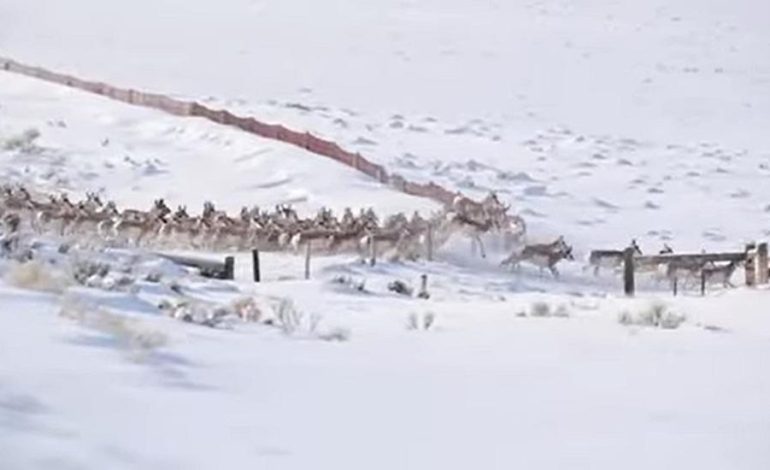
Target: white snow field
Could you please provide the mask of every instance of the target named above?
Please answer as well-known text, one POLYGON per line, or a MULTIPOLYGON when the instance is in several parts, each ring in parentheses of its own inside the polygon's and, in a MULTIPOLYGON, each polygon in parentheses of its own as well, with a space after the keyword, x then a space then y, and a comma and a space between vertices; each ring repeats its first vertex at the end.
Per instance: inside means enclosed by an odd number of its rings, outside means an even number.
POLYGON ((41 135, 27 151, 0 151, 0 172, 6 180, 27 184, 51 193, 69 192, 81 198, 85 191, 98 191, 122 207, 149 208, 154 199, 162 197, 173 207, 186 204, 191 212, 199 212, 207 199, 236 214, 242 206, 270 208, 279 203, 291 203, 307 214, 326 205, 340 211, 348 205, 370 205, 379 211, 390 212, 417 210, 427 212, 439 208, 429 201, 393 192, 375 181, 328 159, 318 157, 292 146, 254 136, 200 119, 180 119, 160 112, 130 106, 86 93, 1 71, 0 76, 0 142, 21 135, 28 129, 36 129, 41 135))
POLYGON ((764 182, 770 174, 770 149, 764 134, 770 109, 770 3, 758 0, 670 0, 516 1, 438 0, 281 1, 229 0, 187 2, 180 0, 139 0, 124 8, 98 0, 5 0, 0 7, 0 52, 16 59, 120 85, 216 102, 332 138, 386 166, 414 177, 450 183, 472 195, 494 187, 546 234, 563 232, 580 245, 626 244, 631 236, 659 248, 661 239, 676 239, 679 249, 695 250, 766 236, 770 195, 764 182), (708 200, 708 210, 691 210, 708 200))
MULTIPOLYGON (((666 286, 642 278, 636 299, 622 299, 618 277, 608 273, 596 278, 583 272, 589 249, 622 247, 635 237, 646 252, 656 252, 665 241, 679 251, 741 250, 745 241, 770 239, 770 152, 766 132, 770 111, 770 3, 760 0, 588 0, 584 1, 394 0, 321 1, 303 0, 137 0, 124 4, 92 0, 2 0, 0 4, 0 55, 91 79, 199 100, 336 140, 412 180, 432 180, 479 198, 493 188, 527 220, 532 239, 563 235, 575 247, 576 261, 561 263, 558 281, 530 269, 511 274, 496 266, 504 254, 493 249, 487 262, 470 256, 468 240, 458 239, 440 251, 435 262, 360 264, 350 256, 314 258, 312 280, 302 280, 302 257, 286 254, 262 254, 264 283, 251 284, 248 254, 237 254, 237 281, 208 281, 137 250, 99 250, 78 239, 24 239, 42 269, 0 256, 0 469, 512 469, 770 469, 770 290, 712 286, 704 298, 689 290, 674 299, 666 286), (255 323, 227 317, 212 328, 206 315, 243 297, 253 298, 263 313, 255 323), (430 300, 398 296, 386 288, 396 278, 416 288, 421 274, 429 275, 430 300), (188 323, 171 317, 158 304, 188 301, 198 309, 188 323), (74 280, 85 262, 109 263, 109 276, 74 280), (297 315, 280 313, 285 298, 295 303, 297 315)), ((0 179, 54 192, 99 191, 122 206, 146 207, 158 196, 197 212, 206 199, 234 212, 244 205, 292 202, 302 210, 370 206, 382 212, 438 209, 435 204, 395 192, 325 158, 198 119, 182 119, 0 71, 0 179), (32 128, 41 132, 31 149, 4 149, 2 144, 32 128)))

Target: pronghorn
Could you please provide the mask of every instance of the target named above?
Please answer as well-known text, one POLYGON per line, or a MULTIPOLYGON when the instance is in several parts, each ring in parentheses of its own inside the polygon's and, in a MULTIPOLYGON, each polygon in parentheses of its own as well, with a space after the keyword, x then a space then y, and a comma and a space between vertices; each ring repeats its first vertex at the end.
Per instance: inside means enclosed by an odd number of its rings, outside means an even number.
POLYGON ((703 269, 703 273, 706 283, 720 283, 725 287, 735 287, 730 281, 734 273, 741 261, 734 260, 720 266, 705 266, 703 269))
POLYGON ((446 215, 443 223, 438 226, 436 235, 437 245, 441 245, 451 237, 454 233, 460 233, 470 238, 473 244, 472 249, 479 245, 481 257, 486 259, 486 251, 481 236, 496 227, 495 221, 490 218, 485 218, 480 221, 461 213, 451 214, 446 215))
POLYGON ((527 262, 540 268, 541 273, 547 267, 554 277, 558 277, 559 274, 556 268, 556 264, 563 259, 574 260, 572 253, 572 247, 567 244, 561 235, 558 239, 551 243, 541 244, 525 245, 521 251, 515 252, 501 262, 501 266, 510 265, 518 268, 521 262, 527 262))
POLYGON ((134 228, 138 230, 138 234, 135 240, 135 244, 139 245, 148 234, 153 233, 157 234, 161 229, 166 220, 166 216, 172 211, 166 206, 164 199, 161 198, 154 201, 151 209, 147 212, 130 209, 124 210, 116 219, 112 229, 113 233, 117 236, 121 230, 134 228))
MULTIPOLYGON (((625 250, 593 250, 589 256, 589 265, 594 268, 594 275, 598 276, 601 268, 609 268, 616 269, 623 265, 625 256, 625 250)), ((635 239, 633 239, 629 247, 633 249, 634 256, 640 256, 643 254, 635 239)))

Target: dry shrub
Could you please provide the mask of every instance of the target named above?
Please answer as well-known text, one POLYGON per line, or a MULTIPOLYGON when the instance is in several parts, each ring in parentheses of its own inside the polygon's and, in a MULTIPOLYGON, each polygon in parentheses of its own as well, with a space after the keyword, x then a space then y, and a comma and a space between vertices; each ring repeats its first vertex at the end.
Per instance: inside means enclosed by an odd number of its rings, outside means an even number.
POLYGON ((165 346, 168 342, 168 338, 164 333, 150 329, 139 322, 111 312, 94 305, 90 305, 74 300, 66 299, 59 316, 72 320, 85 327, 106 335, 115 340, 118 345, 141 358, 158 348, 165 346))
POLYGON ((35 260, 25 262, 12 264, 5 277, 6 282, 15 287, 43 292, 61 294, 65 289, 71 285, 71 281, 65 273, 48 264, 45 264, 35 260))
MULTIPOLYGON (((566 305, 560 303, 555 309, 551 305, 544 301, 535 301, 530 307, 529 316, 542 318, 549 317, 566 318, 570 316, 570 313, 566 305)), ((519 312, 516 316, 525 317, 528 315, 524 312, 519 312)))
POLYGON ((17 150, 26 153, 32 152, 38 149, 34 142, 42 135, 36 128, 28 128, 20 134, 4 140, 2 144, 2 149, 8 151, 15 151, 17 150))
POLYGON ((231 308, 234 314, 235 314, 243 320, 249 322, 259 322, 262 316, 262 312, 254 298, 250 297, 246 297, 236 300, 231 304, 231 308))
POLYGON ((432 312, 427 312, 421 315, 416 313, 411 313, 408 317, 406 326, 408 330, 428 330, 435 324, 436 320, 436 315, 432 312))
POLYGON ((676 329, 686 320, 686 316, 675 313, 669 310, 665 304, 661 302, 653 302, 641 311, 634 313, 626 311, 622 312, 618 318, 619 323, 626 326, 635 326, 650 327, 666 329, 676 329))
POLYGON ((336 327, 318 335, 318 338, 325 341, 330 341, 345 342, 350 340, 351 334, 350 329, 341 327, 336 327))
POLYGON ((296 308, 292 300, 287 298, 285 298, 280 300, 280 301, 274 312, 276 320, 278 325, 285 334, 290 335, 296 332, 301 327, 304 315, 301 311, 296 308))
POLYGON ((551 315, 551 308, 549 304, 543 301, 537 301, 532 304, 530 310, 530 315, 533 317, 547 317, 551 315))

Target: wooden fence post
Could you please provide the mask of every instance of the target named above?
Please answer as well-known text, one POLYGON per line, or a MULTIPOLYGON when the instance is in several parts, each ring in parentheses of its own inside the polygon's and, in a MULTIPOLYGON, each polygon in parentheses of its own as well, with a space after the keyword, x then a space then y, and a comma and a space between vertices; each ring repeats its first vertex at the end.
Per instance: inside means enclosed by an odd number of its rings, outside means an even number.
POLYGON ((234 269, 235 259, 232 255, 225 258, 224 269, 224 279, 229 280, 234 280, 235 276, 234 275, 234 269))
POLYGON ((705 269, 701 269, 700 282, 701 296, 705 296, 706 288, 706 271, 705 269))
POLYGON ((758 245, 757 254, 757 284, 762 285, 767 284, 769 279, 768 278, 770 273, 768 271, 768 242, 763 242, 758 245))
POLYGON ((755 248, 755 244, 746 244, 745 274, 746 285, 750 287, 755 286, 756 282, 756 273, 755 254, 754 250, 755 248))
POLYGON ((252 249, 253 272, 253 276, 254 282, 259 283, 261 280, 260 264, 259 251, 258 249, 252 249))
POLYGON ((312 249, 311 247, 312 243, 309 239, 306 244, 305 265, 305 278, 306 280, 310 279, 310 267, 311 253, 312 249))
POLYGON ((635 293, 634 264, 634 249, 631 247, 627 247, 624 252, 624 289, 626 296, 632 297, 635 293))
POLYGON ((673 290, 673 296, 675 296, 676 297, 678 293, 678 277, 674 276, 672 284, 673 290))
POLYGON ((428 299, 430 296, 427 290, 427 274, 422 274, 421 277, 421 286, 420 290, 418 294, 418 298, 423 299, 428 299))
POLYGON ((375 266, 376 264, 377 253, 376 248, 376 241, 374 236, 369 237, 370 261, 370 266, 375 266))

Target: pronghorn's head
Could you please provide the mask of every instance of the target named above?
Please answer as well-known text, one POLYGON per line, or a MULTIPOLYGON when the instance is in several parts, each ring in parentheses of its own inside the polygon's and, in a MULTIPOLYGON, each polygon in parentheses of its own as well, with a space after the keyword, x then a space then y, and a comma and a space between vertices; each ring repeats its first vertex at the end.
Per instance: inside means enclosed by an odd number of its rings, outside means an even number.
POLYGON ((553 245, 554 247, 554 252, 560 255, 561 258, 570 260, 574 260, 573 250, 572 246, 568 245, 565 240, 563 236, 559 236, 553 245))
POLYGON ((630 248, 632 248, 635 254, 640 256, 643 254, 641 249, 637 243, 636 239, 632 239, 630 246, 630 248))
POLYGON ((187 210, 185 205, 179 205, 175 213, 174 214, 174 218, 177 219, 185 219, 189 217, 187 210))
POLYGON ((118 213, 118 209, 115 202, 113 201, 108 201, 104 207, 105 211, 113 214, 117 214, 118 213))

